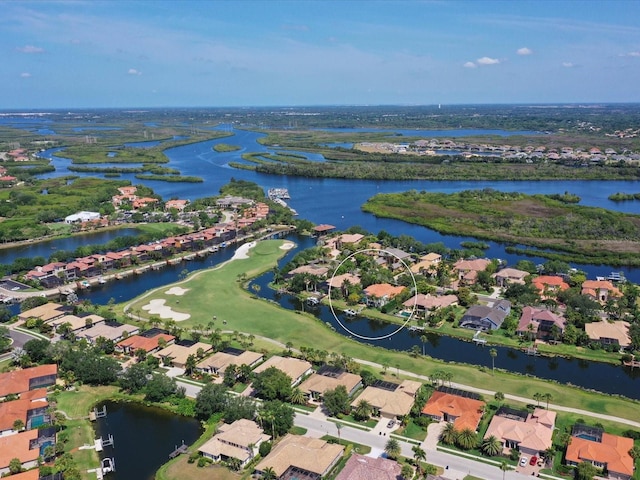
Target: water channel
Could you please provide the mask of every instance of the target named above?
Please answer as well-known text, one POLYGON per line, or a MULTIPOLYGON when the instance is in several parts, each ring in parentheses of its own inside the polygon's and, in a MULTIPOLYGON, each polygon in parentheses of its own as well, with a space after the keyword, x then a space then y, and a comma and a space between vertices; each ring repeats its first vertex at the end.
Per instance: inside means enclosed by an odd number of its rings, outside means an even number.
MULTIPOLYGON (((110 480, 153 480, 159 467, 168 461, 170 453, 182 444, 191 445, 202 433, 200 422, 196 419, 177 415, 162 409, 135 403, 106 402, 107 416, 96 420, 96 437, 101 436, 104 440, 113 435, 114 447, 106 447, 101 456, 115 459, 116 471, 105 477, 110 480)), ((102 404, 97 407, 102 409, 102 404)))

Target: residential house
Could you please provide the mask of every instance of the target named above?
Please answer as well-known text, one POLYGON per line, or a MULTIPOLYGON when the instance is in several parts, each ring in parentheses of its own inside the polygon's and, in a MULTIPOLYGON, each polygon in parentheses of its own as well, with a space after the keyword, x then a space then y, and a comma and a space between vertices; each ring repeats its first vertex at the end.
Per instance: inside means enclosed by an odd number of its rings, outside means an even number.
POLYGON ((373 458, 355 453, 353 453, 335 480, 397 480, 401 478, 401 467, 399 463, 388 458, 378 457, 373 458))
POLYGON ((563 278, 559 276, 541 275, 532 279, 532 283, 538 291, 542 300, 546 299, 553 298, 561 291, 567 290, 570 286, 565 282, 563 278))
POLYGON ((314 235, 318 236, 318 237, 329 234, 330 232, 336 228, 335 226, 327 224, 322 224, 315 226, 313 229, 314 235))
POLYGON ((34 367, 12 371, 5 373, 0 373, 0 399, 12 394, 20 394, 34 390, 50 386, 55 384, 57 377, 57 364, 47 364, 34 367))
POLYGON ((329 443, 320 439, 288 434, 274 446, 269 454, 257 464, 256 471, 261 474, 268 468, 272 468, 278 480, 299 478, 312 479, 324 478, 341 459, 345 448, 339 444, 329 443))
POLYGON ((105 321, 79 332, 76 334, 77 338, 87 340, 90 344, 94 344, 98 338, 102 338, 116 342, 120 341, 122 338, 131 336, 136 334, 140 331, 138 327, 128 324, 123 324, 113 321, 105 321))
POLYGON ((309 264, 307 265, 303 265, 292 270, 287 273, 287 277, 292 277, 298 274, 302 274, 313 275, 321 278, 325 278, 329 270, 329 267, 322 265, 309 264))
POLYGON ((204 354, 209 353, 212 349, 212 345, 200 342, 184 341, 174 343, 154 353, 153 356, 161 360, 164 365, 170 365, 179 368, 185 368, 188 357, 192 355, 198 359, 198 352, 204 354))
POLYGON ((443 388, 435 391, 431 396, 421 411, 422 415, 427 416, 439 422, 445 421, 453 424, 456 430, 461 431, 465 429, 469 429, 476 431, 483 414, 485 403, 481 400, 479 395, 461 391, 454 394, 452 389, 443 388))
POLYGON ((260 353, 232 348, 227 348, 222 351, 217 352, 213 355, 203 360, 197 364, 197 369, 203 372, 215 375, 222 376, 229 365, 237 365, 235 366, 247 365, 253 367, 263 360, 264 356, 260 353))
POLYGON ((533 413, 515 410, 503 407, 494 416, 489 425, 484 438, 493 436, 499 439, 503 446, 503 451, 506 455, 513 449, 519 450, 523 455, 538 456, 552 446, 552 439, 555 423, 556 413, 542 408, 535 408, 533 413))
POLYGON ((174 209, 180 212, 184 211, 184 210, 189 202, 188 200, 176 199, 174 200, 168 200, 165 204, 165 210, 168 211, 172 209, 174 209))
POLYGON ((531 274, 525 271, 520 270, 513 268, 505 268, 493 274, 492 277, 496 279, 496 284, 500 287, 506 287, 510 284, 525 284, 525 278, 531 274))
POLYGON ((510 311, 511 303, 505 300, 500 300, 491 307, 487 306, 477 305, 470 307, 460 320, 460 327, 483 331, 494 330, 499 328, 510 311))
POLYGON ((453 266, 453 270, 457 273, 458 280, 461 284, 468 285, 473 285, 476 281, 478 272, 483 271, 490 265, 491 261, 487 259, 477 259, 473 260, 459 259, 453 266))
POLYGON ((376 381, 373 385, 367 386, 364 390, 351 404, 354 409, 362 401, 366 401, 373 407, 374 415, 379 415, 385 418, 394 419, 398 419, 409 414, 414 403, 416 394, 423 385, 419 382, 405 379, 402 383, 398 384, 392 382, 380 381, 376 381))
POLYGON ((99 325, 105 322, 105 319, 98 315, 92 314, 80 317, 75 315, 66 315, 47 322, 50 325, 56 330, 63 325, 67 324, 71 331, 75 333, 93 326, 99 325))
POLYGON ((30 470, 16 474, 11 475, 11 480, 63 480, 62 473, 59 473, 55 475, 44 477, 40 477, 39 471, 38 467, 30 470))
POLYGON ((404 269, 414 262, 413 261, 412 254, 396 248, 390 247, 385 247, 380 253, 384 259, 387 266, 393 271, 404 269))
POLYGON ((558 334, 561 335, 564 331, 566 321, 563 317, 549 310, 527 306, 522 309, 522 314, 518 326, 515 333, 520 336, 532 336, 532 338, 545 339, 549 338, 555 325, 558 334))
POLYGON ((567 448, 565 458, 567 464, 576 466, 582 462, 592 463, 595 467, 606 470, 610 479, 623 480, 629 480, 633 477, 634 469, 634 459, 629 455, 629 451, 634 447, 633 439, 601 432, 590 431, 586 433, 578 433, 574 428, 570 442, 567 448))
POLYGON ((435 273, 437 266, 442 262, 442 255, 432 252, 425 255, 420 258, 418 262, 410 266, 411 272, 415 274, 427 275, 431 275, 435 273))
POLYGON ((442 295, 444 296, 425 294, 417 294, 403 303, 404 308, 413 309, 415 306, 415 313, 419 316, 424 317, 428 312, 453 305, 457 305, 458 299, 456 295, 442 295))
POLYGON ((47 303, 25 311, 18 314, 18 321, 25 321, 33 318, 41 320, 45 322, 61 317, 72 309, 56 303, 47 303))
POLYGON ((224 461, 234 458, 241 462, 241 467, 244 468, 257 453, 261 444, 271 438, 269 435, 264 434, 263 429, 257 425, 254 421, 243 419, 239 419, 230 424, 222 424, 218 429, 217 433, 197 450, 205 457, 209 458, 215 462, 224 461))
POLYGON ((598 322, 593 322, 585 324, 585 330, 590 340, 600 342, 604 345, 616 345, 622 348, 627 348, 632 343, 629 334, 629 330, 630 324, 625 321, 615 321, 611 322, 603 320, 598 322))
POLYGON ((17 458, 20 462, 23 469, 29 469, 37 466, 40 455, 40 451, 37 442, 39 432, 38 428, 14 434, 0 436, 0 475, 9 475, 10 470, 9 466, 12 459, 17 458))
POLYGON ((116 351, 131 355, 134 355, 137 350, 144 350, 147 354, 152 353, 160 349, 160 345, 163 339, 166 346, 176 341, 174 336, 164 333, 158 333, 152 336, 145 336, 146 333, 130 336, 118 342, 115 347, 116 351))
POLYGON ((294 386, 300 383, 302 379, 313 372, 312 365, 310 362, 292 357, 285 357, 274 355, 258 366, 253 371, 256 375, 272 367, 273 367, 285 373, 288 377, 292 379, 291 385, 294 386))
POLYGON ((23 427, 27 430, 35 428, 49 421, 49 417, 47 411, 49 404, 46 398, 47 394, 46 389, 42 388, 21 394, 20 398, 15 400, 7 401, 0 403, 0 436, 7 434, 15 433, 14 428, 14 422, 18 420, 22 421, 23 427))
POLYGON ((618 288, 614 286, 612 282, 607 280, 586 280, 582 285, 582 289, 581 293, 588 296, 601 303, 605 303, 610 298, 619 298, 623 296, 622 292, 618 288))
POLYGON ((327 288, 334 288, 338 289, 342 288, 346 281, 351 285, 360 285, 361 281, 360 277, 357 275, 349 273, 345 273, 340 275, 334 276, 328 279, 326 283, 327 288))
POLYGON ((358 375, 347 372, 335 367, 324 365, 315 373, 306 378, 300 385, 301 391, 311 399, 320 400, 325 392, 329 390, 333 390, 339 386, 344 386, 350 397, 358 388, 362 386, 362 378, 358 375))
POLYGON ((365 303, 369 306, 380 308, 388 303, 396 296, 402 292, 407 287, 401 286, 393 286, 387 283, 382 284, 374 284, 370 285, 363 290, 364 298, 365 303))

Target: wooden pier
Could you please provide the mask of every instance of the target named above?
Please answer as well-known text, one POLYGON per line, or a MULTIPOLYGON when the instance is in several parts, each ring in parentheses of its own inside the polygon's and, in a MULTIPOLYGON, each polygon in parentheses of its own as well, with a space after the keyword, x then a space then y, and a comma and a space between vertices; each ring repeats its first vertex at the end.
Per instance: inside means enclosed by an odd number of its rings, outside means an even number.
POLYGON ((480 345, 485 345, 487 341, 484 339, 479 338, 479 334, 480 335, 482 331, 480 330, 478 330, 474 335, 472 339, 473 342, 480 345))
POLYGON ((173 451, 169 454, 169 458, 172 459, 180 455, 180 454, 187 453, 188 447, 183 441, 182 445, 178 446, 175 447, 174 451, 173 451))
POLYGON ((93 407, 95 408, 89 413, 89 417, 90 421, 95 421, 100 418, 106 417, 107 415, 106 405, 104 405, 102 409, 98 411, 97 407, 93 407))

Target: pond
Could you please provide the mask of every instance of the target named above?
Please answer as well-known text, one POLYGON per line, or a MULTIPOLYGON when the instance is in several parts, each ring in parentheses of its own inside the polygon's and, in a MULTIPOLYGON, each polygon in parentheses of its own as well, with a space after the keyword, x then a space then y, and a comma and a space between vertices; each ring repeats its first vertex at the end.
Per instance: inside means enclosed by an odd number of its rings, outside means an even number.
MULTIPOLYGON (((110 480, 151 480, 155 478, 155 472, 167 461, 171 452, 183 443, 190 445, 202 434, 201 423, 193 418, 176 415, 159 408, 151 407, 136 403, 126 403, 109 401, 105 403, 108 416, 97 420, 95 428, 97 437, 101 435, 104 440, 111 434, 114 440, 114 447, 105 447, 101 458, 111 457, 115 460, 116 471, 106 477, 110 480)), ((97 407, 102 409, 102 404, 97 407)))

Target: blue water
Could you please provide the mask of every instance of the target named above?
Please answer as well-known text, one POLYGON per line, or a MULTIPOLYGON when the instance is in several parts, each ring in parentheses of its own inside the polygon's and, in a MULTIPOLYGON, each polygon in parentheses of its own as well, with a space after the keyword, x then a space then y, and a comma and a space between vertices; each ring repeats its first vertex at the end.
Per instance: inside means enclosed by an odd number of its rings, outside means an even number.
MULTIPOLYGON (((361 211, 360 206, 374 194, 400 192, 413 189, 449 193, 471 189, 491 188, 502 191, 532 194, 561 194, 568 191, 581 197, 581 204, 636 214, 640 214, 640 202, 613 202, 606 197, 617 192, 640 192, 640 181, 546 181, 528 182, 506 181, 387 181, 294 177, 261 174, 251 171, 232 169, 229 162, 243 162, 241 155, 247 152, 263 152, 278 153, 287 151, 280 148, 268 148, 257 142, 265 134, 244 130, 233 130, 235 136, 171 148, 164 152, 170 160, 166 166, 180 170, 183 175, 194 175, 206 180, 202 183, 174 183, 136 179, 134 174, 124 174, 119 178, 129 180, 134 184, 144 183, 166 199, 173 197, 192 199, 219 194, 219 189, 233 178, 255 182, 266 190, 275 187, 287 187, 292 198, 287 202, 304 218, 318 224, 328 223, 342 230, 357 225, 375 233, 384 230, 394 235, 409 235, 424 243, 442 242, 450 248, 460 248, 460 242, 474 239, 440 234, 424 227, 410 224, 397 220, 379 218, 361 211), (230 143, 241 146, 241 150, 233 152, 216 152, 211 148, 218 143, 230 143)), ((630 280, 640 283, 640 269, 608 266, 576 265, 593 277, 608 274, 612 271, 623 271, 630 280)), ((545 263, 545 259, 538 257, 524 257, 507 253, 503 244, 488 242, 491 247, 485 252, 489 257, 505 259, 511 266, 523 257, 538 263, 545 263)), ((481 130, 426 131, 452 137, 479 133, 509 135, 515 132, 481 130)), ((68 175, 66 168, 69 163, 54 156, 55 172, 44 174, 43 178, 68 175)), ((45 151, 43 156, 49 157, 62 149, 56 148, 45 151)), ((217 129, 229 131, 229 125, 220 125, 217 129)), ((83 176, 96 176, 90 174, 74 173, 83 176)))
POLYGON ((158 140, 151 140, 153 141, 132 142, 125 143, 124 146, 128 147, 141 148, 151 148, 156 146, 160 144, 162 142, 158 140))
POLYGON ((317 128, 316 130, 344 133, 388 133, 392 135, 434 137, 441 137, 452 138, 474 136, 491 135, 504 137, 522 135, 542 135, 542 132, 530 131, 512 131, 485 129, 467 129, 445 130, 411 129, 396 129, 356 128, 317 128))

